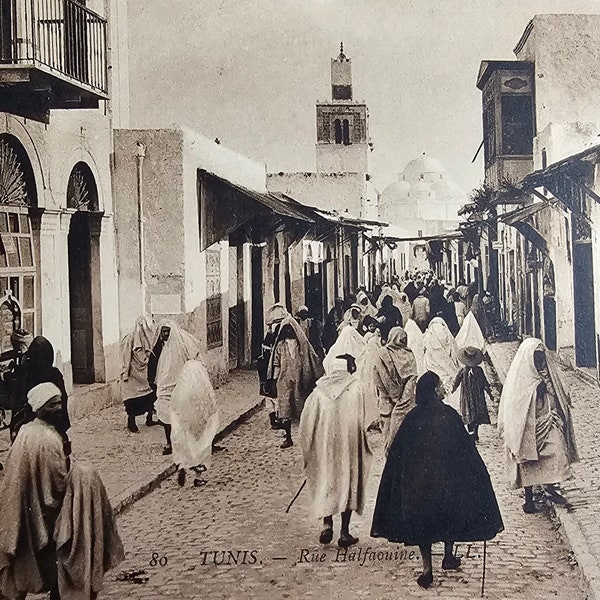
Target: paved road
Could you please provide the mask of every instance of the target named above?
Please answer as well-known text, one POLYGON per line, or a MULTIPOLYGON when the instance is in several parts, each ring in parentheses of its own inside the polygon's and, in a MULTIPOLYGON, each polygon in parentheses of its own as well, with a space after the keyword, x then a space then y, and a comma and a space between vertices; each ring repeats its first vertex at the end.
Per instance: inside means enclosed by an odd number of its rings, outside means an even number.
MULTIPOLYGON (((134 598, 153 600, 168 598, 203 599, 321 598, 325 599, 372 598, 381 599, 442 597, 448 600, 480 596, 483 545, 461 546, 458 553, 465 555, 461 571, 453 573, 440 572, 438 556, 433 588, 421 591, 415 581, 420 565, 418 552, 369 537, 370 520, 382 465, 380 438, 371 438, 376 456, 370 479, 370 501, 365 515, 354 519, 354 532, 361 538, 355 554, 340 555, 336 546, 322 547, 317 541, 320 525, 308 517, 306 497, 303 493, 288 515, 284 510, 303 479, 299 445, 281 452, 277 435, 266 428, 266 414, 261 412, 222 442, 228 450, 216 455, 209 473, 209 484, 202 488, 179 488, 173 478, 121 516, 119 523, 128 558, 117 570, 107 576, 100 600, 134 598), (134 570, 144 570, 148 582, 117 581, 117 577, 134 570)), ((482 428, 480 450, 490 470, 507 529, 488 545, 486 598, 584 600, 568 553, 545 515, 524 515, 521 510, 522 497, 503 484, 504 462, 494 428, 482 428)))

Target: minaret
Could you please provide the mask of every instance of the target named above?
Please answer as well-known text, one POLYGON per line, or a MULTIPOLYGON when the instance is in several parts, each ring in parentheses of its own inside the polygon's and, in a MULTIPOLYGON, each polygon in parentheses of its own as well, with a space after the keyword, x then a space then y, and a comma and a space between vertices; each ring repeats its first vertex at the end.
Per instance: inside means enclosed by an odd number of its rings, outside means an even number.
POLYGON ((350 172, 369 174, 369 160, 368 111, 365 103, 354 102, 353 95, 351 60, 345 55, 342 42, 339 56, 331 61, 331 100, 316 103, 317 123, 316 165, 317 172, 328 173, 350 172))

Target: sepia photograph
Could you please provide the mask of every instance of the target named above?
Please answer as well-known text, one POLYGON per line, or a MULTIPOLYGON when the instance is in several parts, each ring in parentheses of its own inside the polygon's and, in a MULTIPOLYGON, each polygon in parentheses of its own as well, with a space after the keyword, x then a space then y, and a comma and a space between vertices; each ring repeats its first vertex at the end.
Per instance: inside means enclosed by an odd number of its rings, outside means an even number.
POLYGON ((443 598, 447 600, 600 600, 600 282, 600 110, 600 0, 0 0, 0 600, 385 600, 443 598))

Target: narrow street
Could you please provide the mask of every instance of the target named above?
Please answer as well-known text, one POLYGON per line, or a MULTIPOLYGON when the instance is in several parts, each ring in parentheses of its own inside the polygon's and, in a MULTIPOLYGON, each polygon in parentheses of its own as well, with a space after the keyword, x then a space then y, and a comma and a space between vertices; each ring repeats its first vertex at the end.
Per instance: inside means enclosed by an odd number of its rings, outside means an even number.
MULTIPOLYGON (((441 572, 441 556, 434 558, 435 582, 427 592, 414 582, 421 566, 418 551, 369 537, 370 521, 383 463, 380 437, 370 436, 375 457, 370 478, 369 506, 362 517, 355 517, 352 530, 361 538, 357 546, 344 553, 334 544, 323 548, 317 540, 321 525, 308 517, 307 494, 303 492, 287 515, 285 509, 303 480, 300 443, 285 451, 279 450, 279 436, 267 428, 267 413, 260 412, 220 442, 227 450, 215 455, 205 488, 178 487, 175 477, 120 516, 119 524, 127 555, 126 561, 106 577, 101 600, 131 598, 154 600, 165 598, 201 599, 252 598, 415 598, 438 597, 452 599, 481 597, 482 544, 460 545, 457 552, 464 560, 459 572, 441 572), (143 571, 136 581, 117 581, 133 571, 143 571)), ((482 427, 479 448, 491 474, 504 519, 505 531, 487 545, 486 598, 510 598, 583 600, 578 576, 567 551, 546 515, 524 515, 520 493, 509 489, 504 482, 504 458, 494 427, 482 427)))

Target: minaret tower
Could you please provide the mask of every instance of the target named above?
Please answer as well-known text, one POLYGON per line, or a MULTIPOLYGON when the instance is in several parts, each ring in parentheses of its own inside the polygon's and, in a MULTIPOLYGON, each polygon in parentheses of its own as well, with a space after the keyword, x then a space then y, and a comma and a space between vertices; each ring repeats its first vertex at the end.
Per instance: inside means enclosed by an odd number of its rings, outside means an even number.
POLYGON ((350 172, 355 173, 369 173, 369 159, 368 110, 364 101, 360 103, 353 100, 351 60, 345 55, 342 42, 339 56, 331 61, 331 100, 316 103, 317 125, 316 164, 317 172, 328 173, 350 172))

